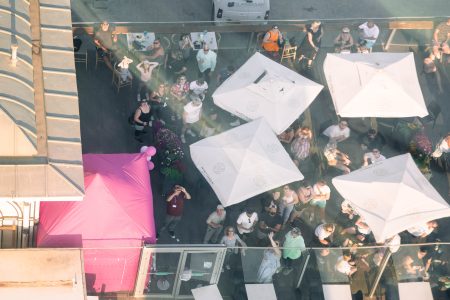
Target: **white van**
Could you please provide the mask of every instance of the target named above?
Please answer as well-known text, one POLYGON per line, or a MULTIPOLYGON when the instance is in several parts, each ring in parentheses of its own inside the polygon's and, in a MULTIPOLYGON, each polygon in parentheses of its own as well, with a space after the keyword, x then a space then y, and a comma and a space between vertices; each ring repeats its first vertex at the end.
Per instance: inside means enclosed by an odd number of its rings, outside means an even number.
POLYGON ((261 21, 268 20, 270 11, 270 0, 213 0, 212 19, 217 22, 224 21, 261 21))

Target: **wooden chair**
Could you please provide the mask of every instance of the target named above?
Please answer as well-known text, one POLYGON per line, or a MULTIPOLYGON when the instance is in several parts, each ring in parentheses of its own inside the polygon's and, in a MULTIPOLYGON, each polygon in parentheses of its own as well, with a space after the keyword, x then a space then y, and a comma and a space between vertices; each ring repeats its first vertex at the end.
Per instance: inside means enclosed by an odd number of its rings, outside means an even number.
POLYGON ((80 49, 79 51, 74 53, 74 57, 75 63, 84 63, 85 65, 86 71, 88 68, 88 58, 87 49, 82 50, 80 49))
POLYGON ((172 48, 177 49, 179 48, 179 43, 181 36, 181 34, 172 34, 171 37, 170 42, 171 40, 172 48))
MULTIPOLYGON (((95 55, 96 59, 95 64, 95 69, 97 69, 98 64, 101 63, 105 63, 102 57, 100 57, 98 53, 97 48, 95 50, 95 55)), ((115 63, 112 61, 113 56, 112 55, 112 51, 110 51, 108 55, 109 55, 109 60, 110 58, 111 64, 115 63)))
POLYGON ((127 80, 122 80, 117 64, 117 62, 114 66, 113 74, 112 79, 112 83, 117 89, 117 94, 118 94, 121 88, 128 86, 132 89, 132 79, 127 78, 127 80))
POLYGON ((171 43, 170 39, 164 36, 162 36, 161 38, 160 36, 161 45, 167 53, 171 48, 171 43))
POLYGON ((283 50, 280 62, 283 62, 284 59, 288 59, 291 61, 295 61, 296 57, 297 50, 297 46, 293 46, 285 45, 283 48, 283 50))

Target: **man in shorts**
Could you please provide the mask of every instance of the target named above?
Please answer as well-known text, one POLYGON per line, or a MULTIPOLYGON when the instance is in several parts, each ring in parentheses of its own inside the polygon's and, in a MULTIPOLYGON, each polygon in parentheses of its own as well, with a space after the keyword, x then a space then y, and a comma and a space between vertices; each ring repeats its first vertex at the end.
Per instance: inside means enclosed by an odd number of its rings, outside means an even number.
MULTIPOLYGON (((313 187, 313 197, 310 203, 313 206, 319 211, 320 221, 322 223, 326 223, 325 218, 325 209, 327 201, 330 199, 330 195, 331 191, 329 187, 326 182, 327 181, 321 180, 319 180, 313 187)), ((311 223, 314 219, 315 214, 313 212, 310 216, 310 221, 311 223)))
POLYGON ((106 21, 102 21, 100 25, 100 29, 95 32, 94 41, 96 47, 97 55, 102 58, 106 66, 113 71, 113 67, 110 59, 111 55, 111 51, 112 51, 117 41, 117 36, 111 28, 110 24, 106 21))

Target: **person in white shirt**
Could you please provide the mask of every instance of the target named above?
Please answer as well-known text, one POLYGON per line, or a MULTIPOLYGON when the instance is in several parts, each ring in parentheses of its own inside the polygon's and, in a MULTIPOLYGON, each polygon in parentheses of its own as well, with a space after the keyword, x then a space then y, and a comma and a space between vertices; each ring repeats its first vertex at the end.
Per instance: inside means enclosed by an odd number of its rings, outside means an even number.
MULTIPOLYGON (((319 210, 320 220, 321 223, 326 223, 325 218, 325 210, 326 204, 330 197, 331 190, 327 184, 325 180, 319 180, 313 187, 313 196, 311 202, 310 200, 310 205, 318 209, 319 210)), ((310 222, 314 221, 315 212, 312 212, 310 216, 310 222)))
POLYGON ((350 134, 350 129, 349 129, 347 121, 343 120, 341 120, 338 124, 332 125, 327 128, 323 133, 323 135, 327 136, 329 139, 329 143, 336 143, 341 142, 349 138, 350 134))
POLYGON ((213 51, 210 50, 208 45, 205 43, 202 50, 199 50, 196 57, 200 74, 205 78, 206 82, 210 82, 210 73, 214 72, 216 66, 217 54, 213 51))
POLYGON ((206 82, 205 81, 203 77, 200 77, 196 80, 191 82, 189 86, 190 92, 197 96, 202 100, 204 100, 208 87, 208 83, 206 82))
POLYGON ((315 235, 318 239, 320 243, 320 244, 324 245, 329 246, 332 241, 333 234, 335 230, 335 225, 330 223, 326 223, 318 226, 315 230, 315 235))
POLYGON ((192 136, 192 137, 196 137, 196 135, 191 129, 192 124, 193 124, 199 121, 201 116, 202 105, 202 101, 197 97, 199 96, 192 96, 191 99, 193 100, 184 106, 183 119, 183 125, 180 138, 183 143, 186 143, 185 134, 186 133, 192 136))
POLYGON ((360 25, 359 24, 360 34, 360 38, 359 42, 361 46, 363 46, 368 49, 371 49, 375 43, 378 37, 380 32, 378 26, 372 21, 370 20, 360 25))
POLYGON ((215 211, 210 214, 206 221, 206 222, 208 226, 204 237, 203 243, 207 245, 210 241, 213 243, 218 243, 220 234, 223 232, 223 224, 225 220, 226 216, 226 212, 223 206, 221 205, 217 205, 217 207, 215 211))
POLYGON ((444 153, 450 153, 450 133, 448 133, 445 137, 440 140, 436 146, 435 150, 432 154, 432 157, 437 158, 441 157, 444 153))
POLYGON ((407 231, 416 238, 421 239, 425 238, 431 234, 438 226, 437 222, 433 220, 433 221, 426 222, 425 224, 421 224, 408 228, 407 231))
POLYGON ((239 216, 236 222, 237 224, 237 228, 239 233, 243 238, 245 241, 253 233, 254 229, 258 222, 258 215, 253 209, 247 208, 246 211, 239 215, 239 216))
POLYGON ((340 170, 345 174, 351 173, 351 169, 349 167, 351 163, 349 156, 345 153, 337 149, 337 144, 334 142, 330 142, 325 146, 323 154, 327 160, 329 166, 334 167, 340 170))
POLYGON ((335 270, 348 276, 350 276, 357 271, 357 268, 350 263, 351 257, 351 255, 349 251, 344 251, 342 256, 339 257, 335 265, 335 270))
POLYGON ((368 152, 364 154, 363 159, 363 166, 368 166, 369 164, 373 164, 375 163, 386 159, 386 157, 382 155, 379 149, 375 148, 370 152, 368 152))

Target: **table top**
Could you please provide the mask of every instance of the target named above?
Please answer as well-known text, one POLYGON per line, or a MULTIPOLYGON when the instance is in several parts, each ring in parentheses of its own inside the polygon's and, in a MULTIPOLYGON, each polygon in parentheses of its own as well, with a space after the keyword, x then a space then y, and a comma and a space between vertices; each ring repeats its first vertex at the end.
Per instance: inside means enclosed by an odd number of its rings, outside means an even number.
POLYGON ((206 42, 211 50, 218 50, 218 46, 215 32, 207 32, 205 35, 204 32, 192 32, 191 34, 190 32, 191 39, 194 45, 194 50, 199 50, 201 47, 201 43, 202 41, 206 42))
POLYGON ((151 32, 144 32, 140 33, 127 33, 127 41, 128 49, 131 50, 142 51, 146 51, 148 46, 152 46, 155 39, 155 33, 151 32))

